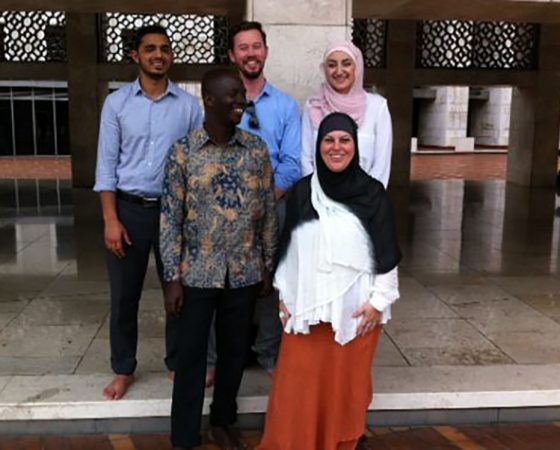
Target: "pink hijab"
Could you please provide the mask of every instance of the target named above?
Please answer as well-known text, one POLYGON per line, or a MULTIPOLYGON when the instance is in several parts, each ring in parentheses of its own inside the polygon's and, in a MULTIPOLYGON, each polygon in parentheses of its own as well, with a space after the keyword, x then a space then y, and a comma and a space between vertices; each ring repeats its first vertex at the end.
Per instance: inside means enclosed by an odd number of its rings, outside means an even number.
POLYGON ((328 56, 335 51, 341 51, 349 55, 354 62, 356 67, 355 74, 355 81, 349 93, 345 95, 335 91, 326 80, 322 83, 318 92, 309 99, 310 108, 310 116, 314 127, 318 128, 320 122, 326 115, 332 112, 344 112, 353 118, 359 126, 362 124, 366 112, 367 100, 366 92, 363 88, 364 66, 362 53, 355 45, 347 41, 330 44, 324 54, 323 61, 320 66, 323 73, 328 56))

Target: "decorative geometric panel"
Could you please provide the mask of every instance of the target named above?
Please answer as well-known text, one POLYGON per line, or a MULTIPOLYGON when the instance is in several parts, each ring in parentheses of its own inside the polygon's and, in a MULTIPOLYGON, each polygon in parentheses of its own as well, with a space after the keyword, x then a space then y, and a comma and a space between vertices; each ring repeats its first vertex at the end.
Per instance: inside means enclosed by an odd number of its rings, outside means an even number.
POLYGON ((517 24, 501 22, 475 22, 473 44, 476 50, 473 63, 475 67, 498 69, 508 68, 515 69, 533 69, 537 67, 537 50, 538 26, 531 24, 517 24))
POLYGON ((60 11, 38 11, 26 12, 4 11, 0 13, 0 35, 2 39, 0 43, 0 60, 16 62, 64 62, 66 58, 66 28, 65 13, 60 11))
POLYGON ((537 51, 538 25, 521 23, 460 21, 454 20, 447 21, 426 21, 418 23, 417 34, 417 67, 422 68, 484 69, 535 69, 537 64, 537 51))
POLYGON ((381 68, 385 67, 386 57, 386 21, 377 19, 354 19, 352 35, 354 44, 361 50, 364 58, 364 64, 366 68, 381 68))
POLYGON ((175 58, 175 62, 193 64, 227 64, 228 26, 227 17, 206 15, 202 16, 198 15, 148 14, 136 14, 106 13, 101 15, 101 39, 102 61, 113 63, 128 63, 132 61, 130 54, 133 48, 134 38, 137 29, 143 26, 152 25, 161 25, 166 29, 171 41, 175 58))

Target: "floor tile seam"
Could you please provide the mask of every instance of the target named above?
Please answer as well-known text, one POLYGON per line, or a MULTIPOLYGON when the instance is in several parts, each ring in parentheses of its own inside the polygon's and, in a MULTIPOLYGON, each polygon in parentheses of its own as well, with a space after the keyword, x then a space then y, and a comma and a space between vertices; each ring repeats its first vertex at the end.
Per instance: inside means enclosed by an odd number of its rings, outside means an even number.
POLYGON ((19 310, 9 322, 0 330, 0 334, 1 334, 7 329, 9 325, 11 325, 19 319, 19 318, 30 305, 32 303, 34 296, 33 298, 25 300, 25 306, 19 310))
POLYGON ((0 333, 6 329, 13 323, 15 322, 18 317, 19 319, 19 317, 31 302, 32 301, 28 301, 27 305, 23 308, 17 313, 1 328, 0 329, 0 333))
POLYGON ((4 392, 12 382, 15 376, 14 375, 10 375, 8 376, 9 378, 7 382, 6 382, 2 388, 0 388, 0 399, 4 392))
MULTIPOLYGON (((36 296, 32 300, 45 301, 71 302, 75 301, 77 297, 83 298, 84 297, 96 296, 107 295, 108 298, 108 291, 90 292, 79 292, 72 294, 64 294, 52 293, 44 294, 44 290, 36 296)), ((107 299, 105 298, 101 300, 92 300, 90 297, 85 299, 90 302, 101 303, 107 303, 107 299)))
MULTIPOLYGON (((406 356, 401 349, 397 344, 390 334, 385 328, 383 331, 384 334, 387 338, 393 345, 409 367, 413 367, 408 357, 406 357, 406 356)), ((375 357, 374 360, 375 362, 375 357)))
MULTIPOLYGON (((511 361, 510 364, 519 364, 515 359, 501 348, 491 339, 482 331, 467 319, 462 317, 458 317, 457 319, 453 318, 441 318, 444 320, 460 320, 462 321, 476 332, 482 339, 490 344, 500 353, 511 361)), ((433 320, 435 319, 430 319, 433 320)))
MULTIPOLYGON (((507 300, 514 300, 518 301, 522 305, 527 307, 531 311, 538 314, 539 317, 534 318, 540 320, 551 321, 550 325, 556 327, 560 333, 560 325, 549 316, 528 304, 516 296, 509 294, 507 295, 512 297, 507 300)), ((469 321, 472 320, 464 316, 457 310, 463 305, 468 305, 464 303, 462 304, 447 304, 448 307, 456 314, 460 317, 464 318, 469 321)), ((502 299, 490 299, 489 302, 498 301, 502 299)), ((484 307, 489 305, 482 305, 482 303, 477 303, 484 307)), ((483 333, 486 333, 482 329, 478 329, 483 333)), ((526 312, 521 313, 525 314, 526 312)))
MULTIPOLYGON (((482 283, 471 284, 465 285, 461 285, 458 287, 462 288, 466 286, 488 287, 492 287, 502 291, 507 295, 515 298, 519 300, 517 296, 508 291, 503 287, 495 282, 489 281, 491 277, 482 275, 482 283)), ((455 304, 450 303, 439 295, 437 291, 437 287, 456 287, 456 284, 450 285, 438 284, 428 285, 424 285, 422 282, 415 278, 422 286, 428 290, 442 302, 449 307, 453 306, 455 304)))
POLYGON ((44 292, 55 282, 60 278, 62 274, 72 263, 71 261, 67 262, 64 266, 57 274, 53 276, 52 280, 41 290, 39 292, 33 299, 34 299, 40 296, 44 292))
POLYGON ((560 317, 560 313, 558 316, 551 316, 541 311, 531 304, 526 302, 522 299, 520 295, 514 295, 515 298, 522 303, 530 308, 535 312, 547 319, 555 323, 555 324, 560 326, 560 324, 553 319, 552 317, 560 317))
POLYGON ((73 369, 72 374, 77 374, 77 371, 84 359, 85 359, 86 355, 91 348, 95 340, 99 334, 104 325, 107 318, 110 314, 110 311, 107 311, 104 316, 103 320, 100 323, 97 329, 83 353, 80 355, 78 360, 76 364, 73 369))
POLYGON ((499 346, 492 338, 488 336, 474 325, 467 320, 467 323, 472 327, 480 334, 483 336, 486 341, 487 341, 494 347, 502 354, 508 358, 511 362, 510 364, 512 364, 516 365, 521 364, 519 361, 515 360, 515 358, 499 346))

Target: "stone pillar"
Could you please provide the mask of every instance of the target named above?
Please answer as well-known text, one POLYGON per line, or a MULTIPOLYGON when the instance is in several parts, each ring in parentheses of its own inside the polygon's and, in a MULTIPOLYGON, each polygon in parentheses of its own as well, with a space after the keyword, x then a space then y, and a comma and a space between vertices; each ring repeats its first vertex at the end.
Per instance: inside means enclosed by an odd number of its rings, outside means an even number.
POLYGON ((469 127, 468 134, 475 139, 475 145, 483 147, 494 148, 506 148, 509 144, 509 132, 511 105, 512 89, 509 87, 493 87, 480 91, 486 93, 488 97, 484 99, 471 99, 469 103, 469 127))
POLYGON ((424 102, 421 107, 419 119, 418 142, 418 146, 432 146, 444 148, 448 147, 456 150, 469 151, 474 150, 474 138, 467 138, 467 130, 469 87, 443 86, 445 87, 435 87, 436 93, 436 99, 431 102, 424 102))
POLYGON ((286 0, 280 3, 276 0, 248 0, 248 19, 261 22, 267 35, 269 55, 265 71, 268 80, 281 89, 295 97, 301 105, 310 95, 316 91, 323 80, 323 76, 319 68, 323 53, 329 42, 350 38, 351 0, 308 0, 304 2, 296 0, 286 0))
POLYGON ((387 99, 393 123, 393 150, 390 182, 391 186, 408 186, 410 181, 410 168, 411 156, 410 149, 412 133, 413 111, 414 61, 416 30, 416 23, 412 21, 389 21, 387 35, 387 50, 386 81, 383 92, 387 99))
POLYGON ((77 269, 80 277, 85 278, 100 277, 98 267, 104 267, 103 236, 102 218, 98 196, 92 191, 95 175, 96 155, 99 121, 102 102, 107 93, 107 83, 100 82, 98 77, 97 18, 95 14, 82 14, 66 13, 67 30, 68 80, 70 148, 72 159, 72 174, 74 209, 76 256, 77 269))
POLYGON ((554 232, 556 195, 553 189, 534 189, 509 183, 506 188, 504 215, 503 236, 501 251, 503 255, 509 255, 504 257, 503 266, 507 265, 505 259, 509 259, 511 263, 518 272, 527 270, 529 265, 527 260, 533 255, 544 255, 543 250, 551 250, 550 259, 553 264, 557 259, 557 254, 553 250, 558 247, 554 245, 554 232))
POLYGON ((97 18, 95 14, 83 14, 67 13, 66 17, 67 25, 68 84, 69 108, 70 147, 72 158, 72 171, 73 187, 78 188, 91 188, 94 183, 94 179, 100 108, 107 87, 99 81, 97 66, 98 45, 97 34, 97 18))
POLYGON ((510 150, 508 154, 508 165, 507 178, 508 182, 530 187, 553 187, 556 181, 559 133, 560 133, 560 80, 558 76, 560 69, 560 61, 557 57, 560 53, 560 25, 542 24, 539 46, 539 68, 535 85, 527 88, 513 88, 510 127, 510 150))

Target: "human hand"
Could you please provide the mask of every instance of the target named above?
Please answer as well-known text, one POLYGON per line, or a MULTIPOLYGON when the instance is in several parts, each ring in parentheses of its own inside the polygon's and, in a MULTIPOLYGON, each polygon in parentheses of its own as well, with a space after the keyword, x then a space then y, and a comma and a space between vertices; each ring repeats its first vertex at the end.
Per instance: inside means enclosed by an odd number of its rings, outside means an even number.
POLYGON ((361 317, 360 323, 358 324, 357 333, 358 336, 364 336, 374 330, 374 329, 381 321, 382 317, 382 313, 374 308, 370 303, 366 302, 354 313, 352 317, 355 318, 361 317))
POLYGON ((279 303, 279 316, 282 323, 282 327, 285 328, 288 321, 291 317, 291 314, 282 300, 279 303))
POLYGON ((182 309, 184 301, 184 293, 183 288, 180 281, 172 281, 164 284, 164 299, 165 309, 168 315, 172 317, 177 317, 182 309))
POLYGON ((285 193, 284 191, 277 187, 275 187, 274 190, 275 198, 277 201, 284 197, 285 193))
POLYGON ((266 269, 261 283, 261 287, 259 293, 259 297, 266 297, 273 293, 272 277, 271 273, 267 270, 266 269))
POLYGON ((105 223, 104 238, 106 247, 109 251, 119 258, 124 258, 126 255, 124 245, 125 242, 129 247, 132 243, 126 229, 119 220, 114 219, 105 223))

